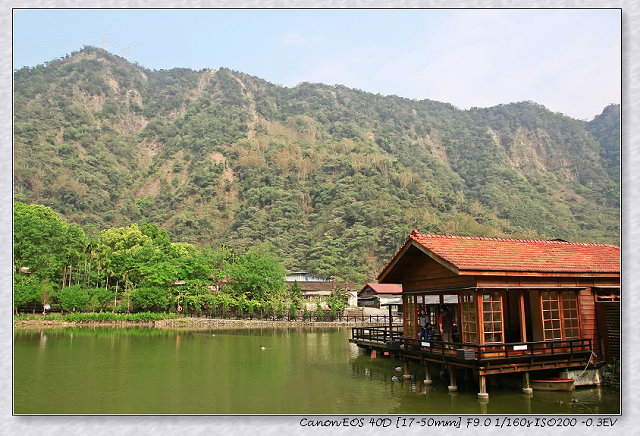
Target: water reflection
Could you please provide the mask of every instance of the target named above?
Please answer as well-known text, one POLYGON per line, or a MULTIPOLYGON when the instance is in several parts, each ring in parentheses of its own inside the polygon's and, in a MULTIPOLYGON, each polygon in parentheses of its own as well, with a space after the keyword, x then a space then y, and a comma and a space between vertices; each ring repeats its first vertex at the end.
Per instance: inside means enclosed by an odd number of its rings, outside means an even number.
POLYGON ((533 397, 533 393, 523 393, 522 395, 524 399, 524 402, 527 415, 532 413, 531 401, 533 397))
POLYGON ((487 414, 488 412, 489 399, 488 398, 484 398, 478 397, 477 400, 480 407, 479 412, 481 414, 487 414))
POLYGON ((618 392, 604 389, 579 389, 573 392, 522 394, 519 388, 507 389, 493 383, 489 387, 490 400, 484 402, 477 397, 477 381, 470 374, 460 372, 457 376, 459 391, 448 393, 449 376, 439 365, 431 364, 432 384, 425 384, 425 365, 409 362, 410 380, 403 379, 402 361, 389 357, 372 358, 369 354, 347 341, 350 333, 348 329, 314 328, 264 328, 203 330, 113 329, 47 329, 39 331, 16 331, 14 335, 14 385, 16 413, 156 413, 343 414, 496 414, 619 413, 618 392), (51 383, 51 374, 55 374, 56 390, 43 390, 41 386, 51 383))
POLYGON ((47 340, 48 339, 46 334, 42 331, 40 331, 39 349, 44 350, 47 340))
POLYGON ((489 399, 478 398, 478 379, 469 371, 457 372, 458 391, 448 392, 449 374, 439 365, 431 363, 432 384, 425 384, 422 380, 425 376, 425 366, 411 361, 409 368, 413 380, 404 380, 400 377, 396 377, 396 368, 400 361, 393 358, 371 358, 368 352, 361 350, 359 356, 351 360, 354 375, 359 374, 365 383, 376 383, 386 389, 388 397, 398 399, 400 404, 395 408, 390 408, 388 413, 448 414, 561 414, 619 413, 619 391, 610 389, 583 387, 571 392, 552 392, 538 391, 532 394, 524 394, 519 387, 507 387, 496 377, 491 377, 488 389, 489 399))

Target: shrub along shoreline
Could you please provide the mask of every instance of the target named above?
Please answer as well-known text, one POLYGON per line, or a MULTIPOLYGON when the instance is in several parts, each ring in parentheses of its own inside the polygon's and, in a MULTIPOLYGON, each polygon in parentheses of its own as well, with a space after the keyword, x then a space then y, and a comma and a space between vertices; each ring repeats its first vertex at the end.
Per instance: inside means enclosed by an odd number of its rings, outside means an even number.
POLYGON ((14 321, 38 321, 61 322, 143 322, 155 321, 163 319, 177 318, 177 315, 172 313, 163 313, 145 312, 133 313, 91 312, 86 313, 78 313, 56 314, 58 313, 44 315, 38 314, 24 314, 14 315, 14 321))
MULTIPOLYGON (((254 316, 292 317, 305 308, 301 288, 296 282, 289 287, 285 280, 287 271, 281 259, 272 253, 270 247, 262 246, 236 251, 223 245, 218 247, 198 246, 182 242, 171 242, 165 230, 152 223, 132 224, 127 227, 106 229, 88 236, 80 226, 68 224, 49 207, 14 202, 14 265, 13 309, 18 317, 20 312, 42 313, 45 308, 53 313, 99 313, 97 321, 121 321, 123 318, 99 318, 109 313, 189 313, 218 312, 254 316)), ((345 289, 337 288, 327 297, 326 304, 334 315, 345 309, 345 289)), ((144 321, 152 322, 158 318, 148 317, 144 321)), ((322 309, 323 305, 318 301, 315 308, 322 309)), ((81 318, 84 323, 94 319, 81 318)))
POLYGON ((48 326, 49 327, 59 327, 80 326, 88 324, 94 326, 98 325, 103 326, 124 327, 137 326, 153 326, 156 321, 175 318, 176 314, 144 312, 131 314, 121 313, 101 312, 99 313, 79 313, 57 314, 49 314, 45 315, 37 314, 24 314, 14 315, 14 328, 24 328, 48 326))
MULTIPOLYGON (((159 313, 147 312, 128 314, 104 312, 100 313, 86 313, 50 314, 45 315, 37 314, 24 314, 14 315, 14 328, 20 329, 49 327, 47 328, 66 327, 109 327, 118 328, 141 327, 168 328, 209 328, 230 327, 234 328, 271 326, 276 327, 293 327, 304 326, 323 327, 332 326, 336 327, 354 325, 354 321, 325 321, 274 319, 230 319, 186 317, 171 313, 159 313)), ((378 325, 379 323, 358 322, 357 325, 378 325)))

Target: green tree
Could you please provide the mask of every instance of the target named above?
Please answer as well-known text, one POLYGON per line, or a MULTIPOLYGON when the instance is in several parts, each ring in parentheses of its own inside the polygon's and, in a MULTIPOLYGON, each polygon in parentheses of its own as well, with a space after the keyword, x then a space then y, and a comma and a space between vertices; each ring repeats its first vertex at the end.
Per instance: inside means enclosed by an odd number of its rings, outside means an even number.
POLYGON ((91 293, 91 303, 94 308, 98 308, 102 311, 111 304, 113 303, 114 299, 114 292, 111 291, 102 287, 98 287, 100 288, 93 289, 91 293))
POLYGON ((302 307, 303 301, 303 294, 300 286, 297 280, 291 285, 289 290, 290 310, 290 316, 295 317, 298 311, 302 307))
POLYGON ((227 265, 221 273, 227 281, 226 287, 236 296, 246 295, 248 299, 262 301, 276 297, 283 297, 283 292, 285 288, 285 276, 287 271, 279 259, 270 253, 264 253, 256 251, 249 251, 246 256, 237 257, 233 263, 227 265))
POLYGON ((39 205, 29 205, 19 202, 14 202, 14 263, 17 268, 27 267, 32 275, 41 279, 49 278, 57 283, 61 280, 65 266, 74 265, 78 266, 79 260, 83 255, 88 241, 84 232, 79 226, 70 225, 60 218, 54 211, 47 207, 39 205))
POLYGON ((333 313, 339 313, 343 312, 346 307, 346 291, 338 286, 337 288, 332 291, 330 295, 327 299, 327 304, 331 309, 333 313))
POLYGON ((48 304, 52 302, 53 294, 52 288, 51 284, 46 277, 41 283, 40 301, 42 309, 44 314, 44 309, 48 304))
POLYGON ((152 238, 142 232, 137 224, 133 224, 127 227, 107 229, 100 232, 98 240, 98 249, 101 253, 102 261, 108 281, 110 276, 115 276, 115 280, 124 282, 128 280, 137 285, 139 278, 139 272, 136 268, 140 266, 139 258, 137 258, 137 254, 146 246, 148 252, 150 249, 152 238))
POLYGON ((157 312, 166 310, 170 301, 170 291, 164 287, 156 286, 145 286, 136 288, 132 291, 131 300, 133 304, 134 310, 145 311, 155 311, 157 312))
POLYGON ((70 285, 72 286, 67 286, 56 293, 56 297, 63 311, 70 312, 75 310, 80 311, 85 310, 88 306, 91 298, 88 291, 82 285, 70 285))
POLYGON ((36 311, 34 310, 39 309, 42 291, 42 284, 39 278, 32 275, 20 274, 15 276, 14 285, 14 296, 13 300, 14 308, 17 312, 18 309, 36 311))

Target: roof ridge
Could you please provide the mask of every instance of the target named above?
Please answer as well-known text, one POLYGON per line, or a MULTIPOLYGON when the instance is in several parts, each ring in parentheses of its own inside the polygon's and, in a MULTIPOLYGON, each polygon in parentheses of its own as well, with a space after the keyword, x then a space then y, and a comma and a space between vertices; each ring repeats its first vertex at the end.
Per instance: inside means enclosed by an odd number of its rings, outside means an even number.
POLYGON ((487 241, 508 242, 531 243, 558 244, 565 245, 599 246, 605 246, 615 248, 620 248, 620 247, 612 244, 590 243, 583 242, 561 241, 554 240, 532 239, 524 239, 510 238, 494 237, 472 236, 453 235, 433 234, 423 234, 414 229, 409 238, 417 241, 421 237, 451 239, 457 239, 480 240, 487 241))

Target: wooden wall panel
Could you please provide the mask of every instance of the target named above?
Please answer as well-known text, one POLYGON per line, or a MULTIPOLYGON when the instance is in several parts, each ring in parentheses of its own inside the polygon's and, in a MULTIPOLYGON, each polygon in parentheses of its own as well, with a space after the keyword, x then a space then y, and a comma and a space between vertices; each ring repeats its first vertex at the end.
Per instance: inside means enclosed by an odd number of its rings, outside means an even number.
POLYGON ((390 272, 382 282, 389 283, 396 283, 419 280, 444 278, 445 277, 452 277, 456 275, 453 271, 445 267, 417 248, 411 245, 398 261, 390 272))
POLYGON ((581 336, 583 338, 592 340, 593 349, 598 355, 602 355, 599 336, 597 332, 595 300, 592 288, 588 288, 579 291, 578 296, 578 304, 580 320, 581 336))
POLYGON ((602 344, 603 358, 608 361, 620 360, 620 302, 595 302, 598 332, 602 340, 602 344))

